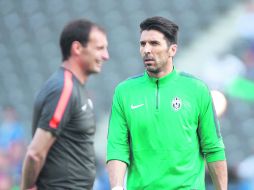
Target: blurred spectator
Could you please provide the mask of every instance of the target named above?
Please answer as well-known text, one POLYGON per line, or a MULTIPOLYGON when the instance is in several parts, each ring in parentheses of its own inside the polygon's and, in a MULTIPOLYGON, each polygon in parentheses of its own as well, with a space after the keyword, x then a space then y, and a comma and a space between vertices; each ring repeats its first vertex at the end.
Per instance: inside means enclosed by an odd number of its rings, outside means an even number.
POLYGON ((243 60, 246 66, 247 70, 246 75, 245 74, 246 79, 254 81, 254 39, 252 43, 251 41, 250 47, 246 49, 246 50, 243 55, 243 60))
POLYGON ((254 155, 251 155, 245 159, 239 164, 238 171, 238 175, 241 180, 240 187, 239 189, 242 190, 254 190, 254 155))
POLYGON ((3 107, 1 116, 0 133, 0 175, 2 175, 1 179, 0 190, 2 190, 4 186, 7 186, 10 182, 13 186, 20 183, 21 170, 24 153, 25 145, 26 145, 25 140, 25 135, 23 127, 18 119, 16 111, 13 106, 8 105, 3 107))
POLYGON ((243 38, 247 39, 254 40, 254 25, 250 23, 254 23, 254 1, 252 0, 250 0, 246 3, 245 12, 243 15, 241 15, 237 23, 237 28, 239 35, 243 38))
POLYGON ((211 89, 218 89, 222 90, 239 76, 245 75, 246 71, 245 65, 244 64, 239 58, 232 54, 228 53, 227 53, 220 56, 211 58, 205 65, 203 72, 201 76, 203 80, 205 80, 211 89))
POLYGON ((9 159, 7 153, 2 151, 0 151, 0 174, 4 173, 8 173, 10 165, 9 159))
POLYGON ((0 190, 11 190, 12 188, 12 181, 10 176, 4 174, 0 174, 0 190))
MULTIPOLYGON (((238 39, 235 44, 233 48, 236 53, 237 54, 244 65, 245 69, 246 70, 239 75, 234 75, 234 80, 230 80, 232 81, 227 85, 227 89, 226 90, 228 95, 230 96, 239 98, 248 101, 254 101, 254 43, 251 41, 247 41, 242 39, 238 39)), ((228 76, 225 72, 225 77, 229 77, 228 76)))
POLYGON ((107 170, 106 172, 105 162, 104 162, 100 159, 97 158, 96 169, 96 178, 94 184, 93 190, 110 190, 110 186, 108 176, 107 170))
POLYGON ((16 142, 23 143, 24 143, 24 129, 21 124, 18 120, 17 115, 15 108, 9 105, 7 106, 5 106, 2 111, 2 121, 0 127, 0 150, 9 152, 11 150, 13 143, 18 143, 16 142))

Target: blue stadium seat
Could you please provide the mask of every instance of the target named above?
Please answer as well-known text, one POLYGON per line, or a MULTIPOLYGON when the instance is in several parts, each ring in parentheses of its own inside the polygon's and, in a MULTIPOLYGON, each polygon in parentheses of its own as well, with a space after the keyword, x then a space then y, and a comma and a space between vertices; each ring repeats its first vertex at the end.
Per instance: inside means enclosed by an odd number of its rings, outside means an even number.
POLYGON ((4 23, 6 27, 9 31, 10 32, 14 30, 21 25, 21 19, 17 12, 12 12, 12 13, 5 15, 3 18, 4 23))
POLYGON ((131 0, 123 0, 120 5, 123 9, 129 13, 132 13, 137 11, 137 12, 141 10, 142 6, 143 6, 145 5, 141 2, 143 1, 131 0))
POLYGON ((47 18, 43 12, 36 12, 36 13, 32 15, 28 18, 28 22, 29 26, 32 31, 32 32, 36 33, 39 29, 47 25, 48 25, 48 23, 49 19, 47 18))
POLYGON ((24 43, 23 43, 16 47, 16 53, 17 53, 16 55, 19 59, 24 61, 28 58, 32 56, 34 54, 34 50, 32 44, 28 43, 30 42, 26 42, 24 43))
POLYGON ((33 14, 40 9, 40 2, 37 0, 23 0, 22 2, 21 0, 22 6, 22 8, 23 12, 29 16, 33 14))
POLYGON ((10 37, 12 38, 7 40, 10 42, 12 42, 13 46, 18 46, 22 44, 23 43, 28 40, 27 31, 22 27, 17 27, 16 29, 10 32, 10 37))
POLYGON ((51 26, 54 32, 52 34, 53 36, 58 38, 60 32, 66 23, 67 22, 70 20, 71 20, 70 15, 68 12, 69 11, 62 11, 60 12, 53 17, 52 18, 50 21, 51 22, 51 26))
POLYGON ((70 2, 73 12, 87 10, 90 8, 91 8, 91 6, 92 2, 90 1, 79 0, 75 0, 70 2))
POLYGON ((52 40, 52 35, 53 31, 47 26, 43 26, 38 28, 36 33, 33 35, 35 35, 35 39, 32 39, 36 41, 41 45, 48 42, 52 40))
POLYGON ((69 4, 70 6, 71 1, 55 0, 47 0, 45 1, 46 5, 46 11, 49 15, 50 16, 58 15, 59 13, 63 11, 68 11, 64 9, 68 7, 69 4))
MULTIPOLYGON (((118 10, 113 10, 105 14, 103 18, 102 19, 104 24, 106 28, 110 28, 114 27, 114 28, 121 24, 123 24, 123 20, 121 12, 118 10)), ((110 36, 110 33, 109 34, 110 36)))
POLYGON ((13 2, 14 1, 7 1, 1 0, 0 3, 0 11, 1 15, 5 15, 9 13, 14 12, 16 11, 15 6, 13 2))
POLYGON ((2 60, 6 55, 7 57, 8 53, 8 52, 5 45, 1 43, 0 44, 0 56, 2 60))
POLYGON ((92 4, 93 8, 95 9, 98 14, 103 16, 105 14, 115 10, 119 9, 119 6, 118 6, 121 1, 113 0, 106 0, 108 1, 102 0, 96 0, 98 1, 93 1, 92 4))

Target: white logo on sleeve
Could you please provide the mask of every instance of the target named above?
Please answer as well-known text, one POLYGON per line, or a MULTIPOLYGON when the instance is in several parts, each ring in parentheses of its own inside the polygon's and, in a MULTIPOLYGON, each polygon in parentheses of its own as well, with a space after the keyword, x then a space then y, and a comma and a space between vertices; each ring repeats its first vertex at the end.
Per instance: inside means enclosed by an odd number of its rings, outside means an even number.
POLYGON ((88 99, 87 101, 90 108, 93 109, 93 103, 91 99, 88 99))
POLYGON ((86 111, 88 107, 92 109, 93 109, 93 104, 91 99, 88 99, 86 104, 85 104, 81 107, 82 111, 86 112, 84 111, 86 111))
POLYGON ((86 111, 87 107, 87 104, 85 104, 81 107, 82 111, 86 111))
POLYGON ((133 105, 132 103, 131 108, 132 109, 136 109, 141 107, 145 105, 143 104, 133 105))
POLYGON ((182 102, 180 98, 176 97, 172 100, 172 106, 175 111, 177 111, 181 108, 182 104, 182 102))

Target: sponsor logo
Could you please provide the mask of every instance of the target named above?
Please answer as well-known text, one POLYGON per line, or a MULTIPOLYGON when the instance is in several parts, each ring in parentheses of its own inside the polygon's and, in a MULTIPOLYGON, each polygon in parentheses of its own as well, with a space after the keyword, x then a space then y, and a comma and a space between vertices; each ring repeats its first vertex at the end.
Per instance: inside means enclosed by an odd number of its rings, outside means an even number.
POLYGON ((137 105, 131 105, 131 109, 136 109, 141 107, 145 105, 143 104, 139 104, 137 105))

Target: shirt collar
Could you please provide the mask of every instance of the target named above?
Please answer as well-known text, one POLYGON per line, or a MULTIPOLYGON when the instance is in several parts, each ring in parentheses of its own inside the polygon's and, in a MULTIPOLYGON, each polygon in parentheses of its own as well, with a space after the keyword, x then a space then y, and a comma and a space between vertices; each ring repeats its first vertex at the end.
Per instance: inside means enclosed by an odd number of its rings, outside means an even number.
POLYGON ((155 81, 159 81, 159 84, 164 84, 170 81, 171 81, 176 77, 177 73, 176 69, 174 67, 172 71, 173 72, 168 73, 167 75, 160 78, 158 78, 152 77, 148 75, 147 71, 146 70, 144 74, 145 76, 150 82, 155 83, 157 82, 155 81))

